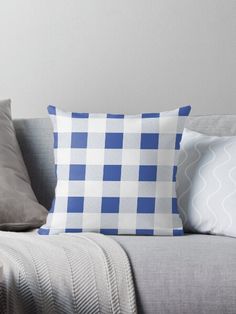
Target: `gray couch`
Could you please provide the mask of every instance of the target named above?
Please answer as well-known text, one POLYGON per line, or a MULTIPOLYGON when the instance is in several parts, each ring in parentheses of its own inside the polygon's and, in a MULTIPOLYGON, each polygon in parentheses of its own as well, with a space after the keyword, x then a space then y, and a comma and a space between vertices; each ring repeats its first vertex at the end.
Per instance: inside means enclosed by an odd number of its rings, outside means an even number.
MULTIPOLYGON (((236 313, 236 238, 202 235, 188 235, 181 237, 157 237, 119 236, 113 237, 118 241, 128 254, 133 270, 138 306, 140 313, 181 314, 199 314, 203 313, 212 314, 236 313)), ((31 180, 34 191, 40 203, 49 209, 54 195, 54 190, 56 181, 53 160, 53 149, 52 129, 49 119, 31 119, 27 120, 14 120, 17 136, 31 180)), ((210 135, 236 135, 236 116, 203 116, 193 117, 189 119, 187 127, 210 135)))

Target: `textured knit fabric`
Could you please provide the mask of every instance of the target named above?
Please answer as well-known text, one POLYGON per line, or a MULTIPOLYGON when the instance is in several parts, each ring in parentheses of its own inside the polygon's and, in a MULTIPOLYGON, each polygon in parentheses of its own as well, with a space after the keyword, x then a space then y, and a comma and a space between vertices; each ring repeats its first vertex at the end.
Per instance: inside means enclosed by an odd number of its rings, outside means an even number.
POLYGON ((3 272, 0 284, 0 314, 53 313, 61 314, 65 313, 94 314, 102 313, 107 314, 113 313, 136 314, 136 307, 135 296, 130 266, 127 256, 121 248, 114 240, 99 234, 62 235, 45 237, 41 237, 37 235, 0 232, 0 268, 3 267, 3 272))
POLYGON ((40 229, 39 234, 53 234, 61 232, 100 232, 106 234, 180 235, 183 233, 182 224, 178 214, 175 187, 177 164, 177 157, 185 121, 190 111, 190 106, 183 107, 169 112, 135 115, 68 113, 59 110, 50 105, 48 109, 53 124, 54 132, 54 147, 57 178, 56 196, 49 214, 46 224, 40 229))

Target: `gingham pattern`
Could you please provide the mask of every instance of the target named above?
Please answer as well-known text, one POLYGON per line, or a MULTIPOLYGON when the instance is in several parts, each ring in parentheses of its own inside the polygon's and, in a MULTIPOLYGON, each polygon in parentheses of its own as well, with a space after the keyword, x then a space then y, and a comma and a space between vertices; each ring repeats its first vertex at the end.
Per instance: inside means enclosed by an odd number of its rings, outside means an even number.
POLYGON ((177 164, 177 152, 179 148, 185 121, 190 111, 190 106, 183 107, 169 112, 135 115, 98 114, 76 113, 65 113, 50 105, 48 111, 52 121, 54 130, 54 146, 57 177, 56 196, 48 216, 46 224, 39 229, 39 234, 55 234, 61 232, 100 232, 106 234, 166 235, 179 235, 183 234, 182 223, 178 215, 175 187, 177 164))

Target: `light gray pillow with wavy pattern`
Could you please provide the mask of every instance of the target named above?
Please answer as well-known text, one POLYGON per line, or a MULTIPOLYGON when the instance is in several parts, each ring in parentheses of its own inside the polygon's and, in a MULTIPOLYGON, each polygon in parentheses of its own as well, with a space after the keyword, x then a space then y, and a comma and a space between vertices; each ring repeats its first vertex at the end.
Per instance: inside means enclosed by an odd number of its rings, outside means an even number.
POLYGON ((4 230, 15 231, 35 228, 40 226, 45 222, 47 214, 47 210, 42 206, 38 202, 31 187, 30 181, 16 137, 14 127, 12 122, 11 113, 10 100, 6 100, 4 101, 0 101, 0 230, 4 230))
POLYGON ((177 177, 177 194, 179 211, 182 219, 185 230, 189 232, 206 233, 220 235, 224 235, 236 237, 236 136, 225 137, 211 136, 206 135, 185 129, 183 135, 179 157, 179 163, 177 177))

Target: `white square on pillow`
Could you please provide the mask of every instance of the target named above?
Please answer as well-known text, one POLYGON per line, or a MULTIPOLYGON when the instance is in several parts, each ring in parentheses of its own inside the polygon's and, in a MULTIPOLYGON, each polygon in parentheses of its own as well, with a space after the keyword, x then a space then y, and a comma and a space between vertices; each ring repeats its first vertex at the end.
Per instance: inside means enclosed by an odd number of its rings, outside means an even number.
POLYGON ((139 165, 140 163, 140 149, 123 149, 122 154, 122 164, 125 165, 139 165))
POLYGON ((93 165, 103 165, 104 163, 104 156, 105 152, 104 149, 91 149, 87 148, 86 155, 86 164, 93 165))
POLYGON ((85 213, 84 211, 82 219, 82 223, 83 229, 89 229, 93 230, 96 229, 100 229, 101 223, 101 213, 85 213))
POLYGON ((158 182, 157 180, 156 185, 156 197, 159 198, 170 198, 174 196, 174 186, 173 182, 158 182))
POLYGON ((57 132, 62 133, 72 132, 72 121, 71 117, 59 116, 57 116, 55 125, 56 129, 57 132))
POLYGON ((58 213, 58 212, 51 215, 51 222, 52 228, 57 229, 66 229, 67 221, 67 213, 63 212, 65 213, 58 213))
POLYGON ((105 133, 106 129, 106 119, 104 118, 91 118, 89 119, 88 120, 88 133, 105 133))
POLYGON ((119 213, 119 218, 118 229, 125 229, 129 230, 132 229, 136 229, 136 224, 137 214, 135 213, 119 213))
POLYGON ((55 192, 58 197, 67 197, 69 193, 69 181, 67 180, 58 180, 56 187, 56 188, 55 192))
POLYGON ((124 133, 135 133, 140 134, 142 129, 142 120, 139 118, 135 119, 137 118, 124 118, 124 133))
POLYGON ((169 228, 172 224, 172 222, 173 214, 171 213, 157 213, 159 214, 155 216, 154 223, 154 228, 157 229, 166 229, 165 233, 168 229, 171 229, 169 228))
POLYGON ((103 187, 103 181, 84 181, 85 190, 84 193, 84 197, 100 197, 102 195, 103 187))
POLYGON ((120 197, 137 197, 138 193, 139 186, 139 182, 137 181, 120 181, 120 197))
POLYGON ((171 134, 175 134, 177 129, 177 124, 178 120, 175 116, 171 116, 167 117, 168 116, 162 116, 159 120, 159 132, 162 133, 171 134))
POLYGON ((167 166, 171 166, 175 165, 176 153, 176 151, 175 150, 165 149, 160 149, 158 150, 157 159, 157 164, 161 166, 165 165, 167 166))
POLYGON ((69 148, 59 148, 55 149, 55 163, 59 165, 61 164, 62 165, 69 165, 71 162, 71 149, 69 148))

